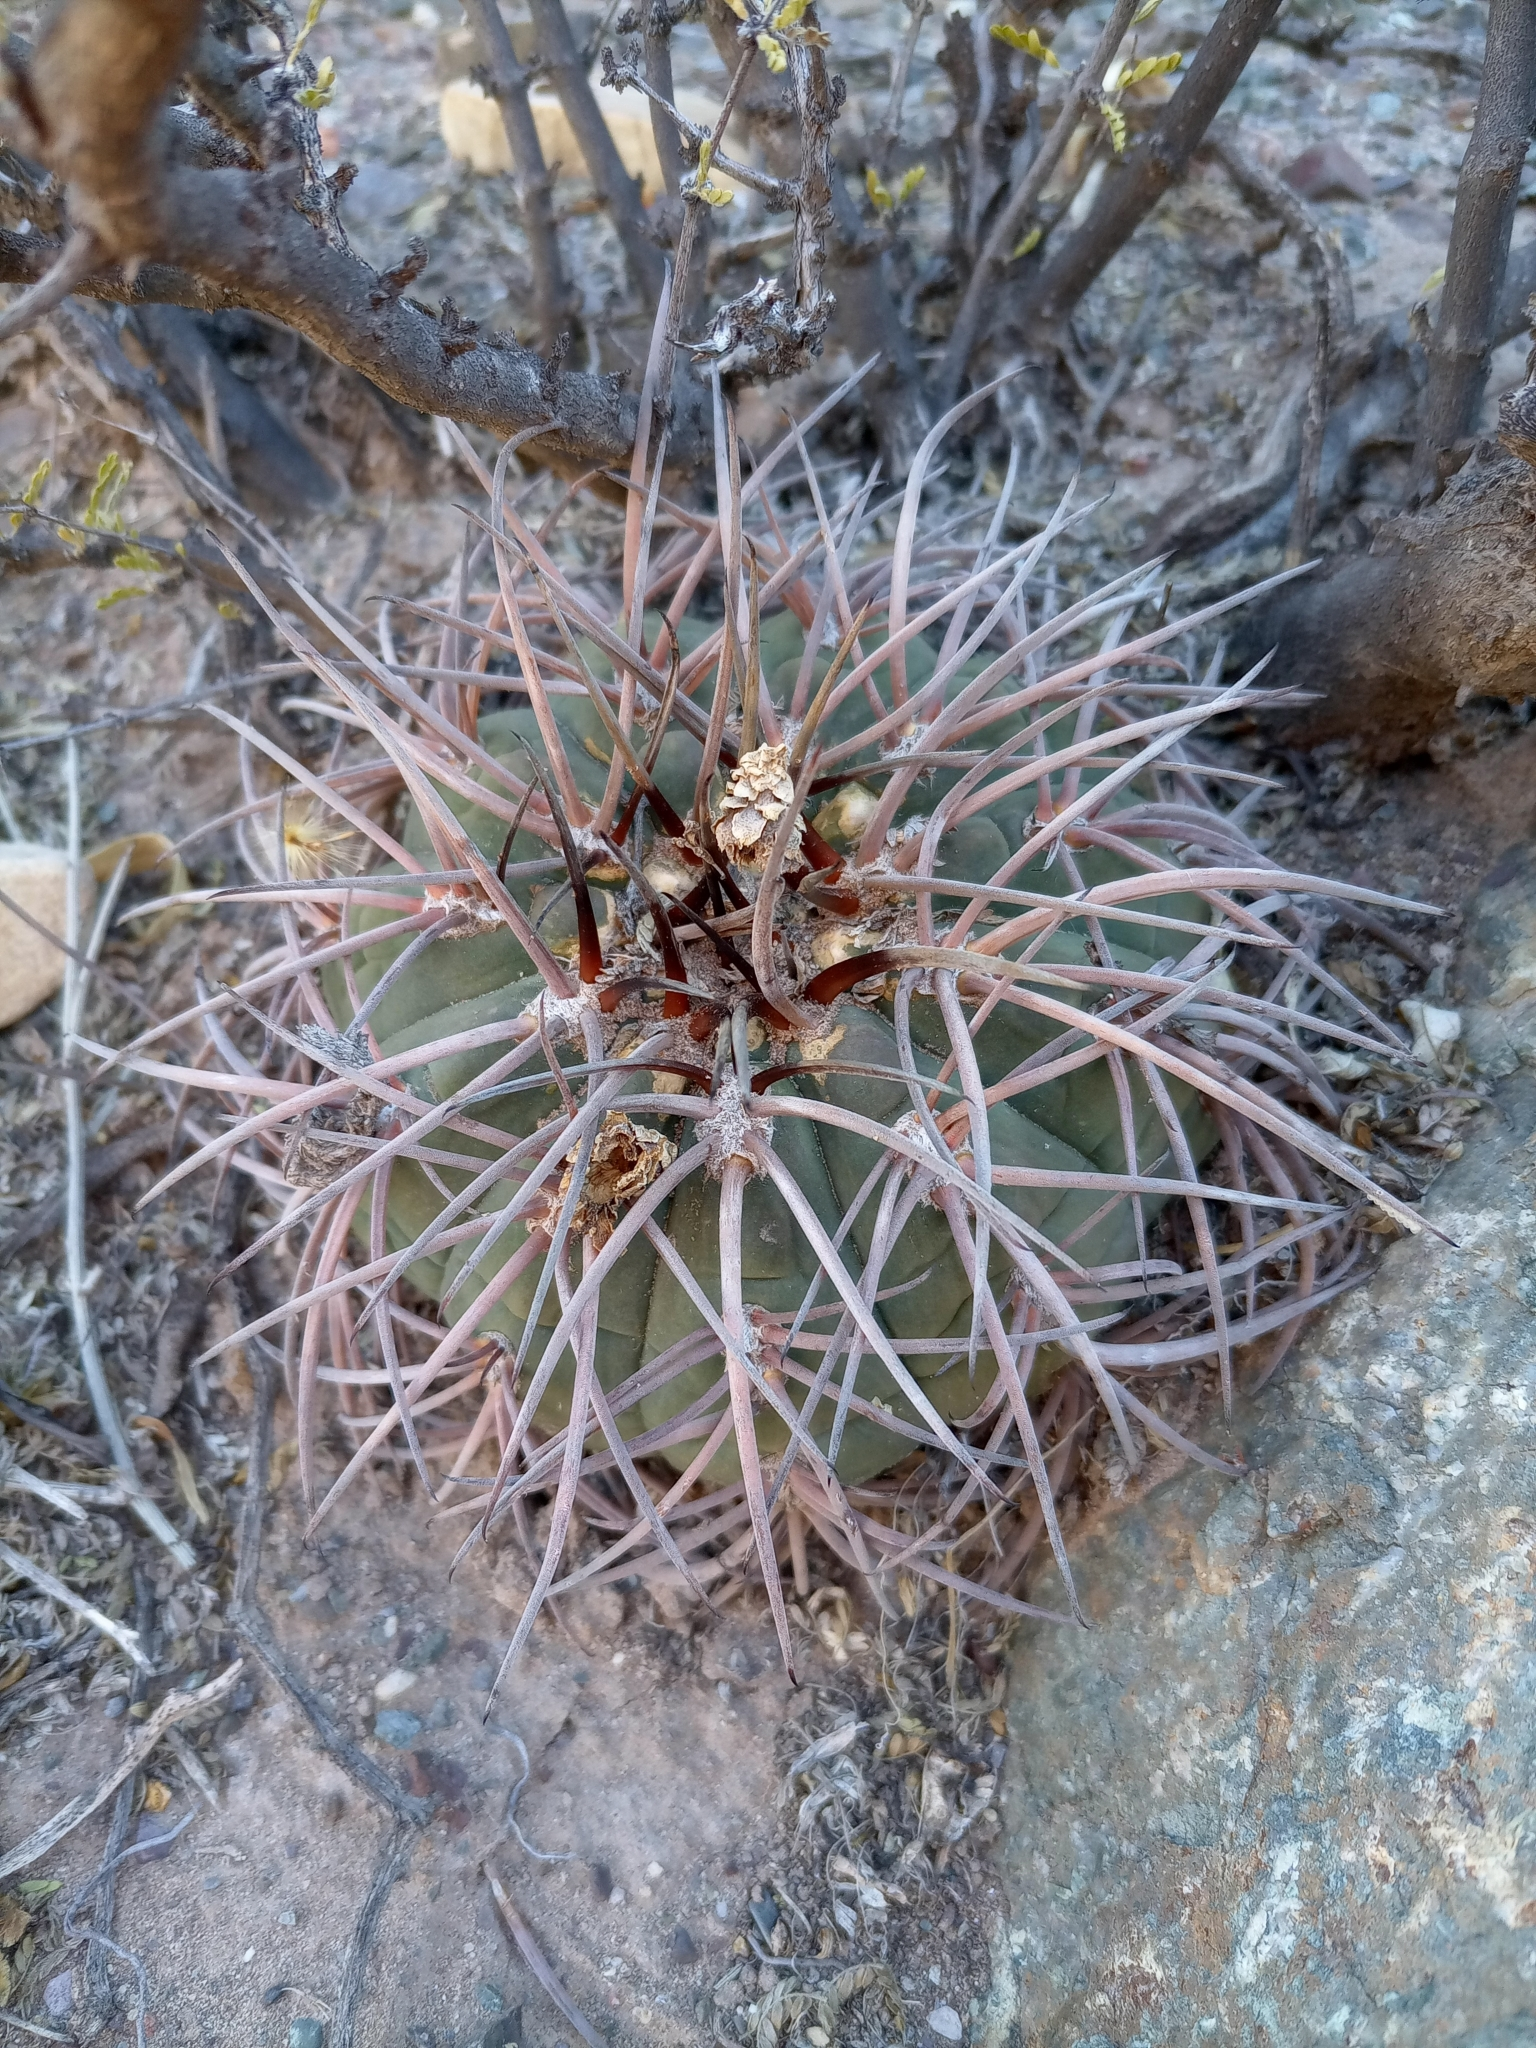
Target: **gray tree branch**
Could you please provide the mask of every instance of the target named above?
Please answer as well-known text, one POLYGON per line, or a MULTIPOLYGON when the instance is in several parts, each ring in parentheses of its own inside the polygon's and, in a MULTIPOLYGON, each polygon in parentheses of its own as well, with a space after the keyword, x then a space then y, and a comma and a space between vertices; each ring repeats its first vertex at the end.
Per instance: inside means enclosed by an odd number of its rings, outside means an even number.
POLYGON ((473 31, 488 84, 499 106, 512 158, 519 213, 527 241, 538 309, 541 347, 553 351, 571 316, 570 290, 564 273, 552 202, 552 181, 544 159, 529 98, 529 74, 519 60, 496 0, 463 0, 464 12, 473 31))
POLYGON ((1487 377, 1522 168, 1536 114, 1536 9, 1531 0, 1491 0, 1481 95, 1459 180, 1439 314, 1425 345, 1430 372, 1420 412, 1414 469, 1420 501, 1431 499, 1442 489, 1453 450, 1473 431, 1487 377))
POLYGON ((561 0, 528 0, 543 68, 555 89, 604 208, 619 237, 634 289, 653 305, 662 289, 666 259, 647 231, 638 183, 627 173, 593 92, 561 0))
POLYGON ((1098 198, 1080 228, 1060 246, 1052 248, 1033 286, 1026 314, 1030 329, 1046 330, 1068 314, 1173 184, 1183 177, 1196 150, 1260 41, 1277 19, 1283 0, 1226 0, 1155 128, 1104 181, 1098 198))

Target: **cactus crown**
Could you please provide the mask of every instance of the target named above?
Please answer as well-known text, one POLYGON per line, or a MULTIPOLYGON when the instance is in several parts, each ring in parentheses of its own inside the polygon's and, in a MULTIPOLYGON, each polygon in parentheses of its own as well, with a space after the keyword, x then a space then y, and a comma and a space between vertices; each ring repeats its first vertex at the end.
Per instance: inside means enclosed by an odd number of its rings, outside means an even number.
POLYGON ((547 1594, 586 1579, 669 1573, 709 1600, 760 1572, 793 1669, 781 1552, 802 1593, 809 1531, 889 1602, 902 1575, 1033 1614, 1011 1589, 1042 1531, 1076 1610, 1054 1500, 1090 1404, 1102 1402, 1133 1465, 1147 1431, 1184 1443, 1135 1387, 1157 1369, 1213 1358, 1229 1398, 1234 1351, 1271 1371, 1307 1309, 1348 1283, 1366 1203, 1390 1207, 1314 1112, 1338 1114, 1317 1047, 1400 1045, 1315 959, 1328 901, 1371 893, 1278 869, 1246 839, 1197 728, 1255 692, 1187 659, 1222 604, 1172 620, 1156 565, 1063 604, 1047 558, 1068 507, 1023 541, 1006 537, 1016 466, 988 517, 924 528, 923 489, 948 421, 929 436, 900 498, 881 506, 873 475, 830 509, 797 430, 742 483, 732 422, 720 409, 717 516, 671 508, 639 451, 629 481, 617 593, 521 515, 499 464, 451 603, 409 608, 442 635, 436 659, 408 660, 311 595, 308 627, 271 615, 351 741, 317 774, 235 720, 285 778, 244 829, 260 881, 242 894, 281 902, 284 938, 242 986, 199 1005, 223 1069, 196 1073, 245 1112, 198 1160, 235 1150, 292 1191, 265 1242, 303 1232, 290 1300, 231 1341, 282 1326, 304 1491, 317 1520, 371 1457, 407 1456, 446 1515, 472 1514, 470 1544, 537 1494, 552 1507, 512 1659, 547 1594), (356 1447, 321 1499, 314 1441, 328 1383, 356 1447), (258 1072, 218 1021, 234 1001, 261 1013, 269 1058, 258 1072), (575 1510, 601 1541, 560 1576, 575 1510))

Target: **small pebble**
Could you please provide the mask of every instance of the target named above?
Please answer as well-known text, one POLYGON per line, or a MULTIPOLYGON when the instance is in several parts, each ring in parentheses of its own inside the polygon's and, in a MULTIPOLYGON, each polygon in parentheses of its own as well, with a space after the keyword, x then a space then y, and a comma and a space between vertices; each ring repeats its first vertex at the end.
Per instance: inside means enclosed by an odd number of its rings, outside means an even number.
POLYGON ((482 1983, 477 1990, 477 2002, 481 2010, 489 2014, 498 2014, 503 2011, 504 2003, 502 1994, 498 1987, 489 1983, 482 1983))
POLYGON ((384 1709, 375 1716, 374 1733, 377 1739, 397 1749, 407 1749, 422 1732, 422 1722, 417 1716, 394 1709, 384 1709))
POLYGON ((286 1910, 277 1915, 277 1925, 288 1928, 296 1927, 296 1914, 291 1910, 286 1910))
POLYGON ((1402 101, 1398 95, 1388 90, 1370 94, 1366 101, 1366 112, 1373 121, 1386 122, 1395 118, 1402 111, 1402 101))
POLYGON ((323 2048, 324 2034, 324 2023, 314 2018, 302 2018, 291 2021, 288 2032, 288 2048, 323 2048))
POLYGON ((373 1687, 374 1697, 381 1703, 386 1703, 402 1695, 416 1683, 416 1672, 401 1667, 395 1667, 383 1675, 373 1687))
POLYGON ((116 1695, 108 1700, 105 1707, 106 1718, 113 1720, 120 1718, 126 1713, 128 1706, 128 1699, 123 1695, 116 1695))
POLYGON ((942 1984, 942 1972, 940 1966, 936 1964, 929 1967, 928 1974, 929 1982, 937 1988, 942 1984))
POLYGON ((55 2020, 63 2020, 68 2017, 73 2003, 73 1973, 66 1970, 49 1979, 44 1987, 43 2000, 46 2013, 55 2020))
POLYGON ((697 1961, 699 1952, 695 1943, 687 1929, 679 1924, 671 1936, 670 1949, 673 1959, 679 1963, 688 1964, 697 1961))
POLYGON ((751 1903, 749 1910, 750 1916, 763 1939, 767 1940, 772 1934, 779 1920, 779 1912, 774 1900, 766 1897, 751 1903))
POLYGON ((441 1659, 449 1645, 449 1631, 443 1626, 424 1632, 411 1647, 402 1661, 407 1669, 418 1671, 435 1664, 441 1659))
POLYGON ((959 2043, 963 2038, 963 2026, 959 2015, 955 2009, 947 2004, 941 2004, 934 2007, 927 2016, 927 2024, 931 2032, 940 2040, 959 2043))
POLYGON ((1305 151, 1283 170, 1281 176, 1306 200, 1353 199, 1368 202, 1374 195, 1374 185, 1369 173, 1336 139, 1305 151))
POLYGON ((229 1707, 231 1711, 242 1714, 248 1712, 254 1703, 256 1694, 253 1687, 243 1684, 236 1688, 229 1698, 229 1707))
POLYGON ((290 1987, 285 1983, 276 1983, 265 1988, 261 1995, 263 2006, 270 2006, 280 2001, 286 1994, 290 1987))
POLYGON ((244 1951, 242 1957, 242 1962, 247 1965, 254 1961, 256 1952, 253 1946, 244 1951))
POLYGON ((220 1888, 223 1879, 217 1874, 212 1874, 203 1880, 202 1889, 206 1892, 214 1892, 220 1888))
POLYGON ((135 1845, 154 1845, 142 1849, 136 1860, 142 1863, 161 1861, 169 1857, 175 1844, 168 1838, 172 1822, 169 1814, 159 1816, 141 1813, 135 1832, 135 1845))
POLYGON ((649 1882, 661 1878, 664 1874, 663 1868, 657 1861, 653 1861, 647 1865, 644 1875, 649 1882))
POLYGON ((621 1887, 615 1886, 609 1893, 608 1904, 615 1906, 623 1905, 626 1901, 626 1894, 621 1887))
POLYGON ((454 1725, 456 1718, 456 1712, 452 1702, 444 1697, 438 1697, 433 1703, 425 1723, 426 1727, 431 1730, 442 1730, 454 1725))
POLYGON ((730 1917, 730 1908, 726 1899, 722 1897, 716 1900, 715 1911, 717 1919, 724 1922, 728 1921, 730 1917))

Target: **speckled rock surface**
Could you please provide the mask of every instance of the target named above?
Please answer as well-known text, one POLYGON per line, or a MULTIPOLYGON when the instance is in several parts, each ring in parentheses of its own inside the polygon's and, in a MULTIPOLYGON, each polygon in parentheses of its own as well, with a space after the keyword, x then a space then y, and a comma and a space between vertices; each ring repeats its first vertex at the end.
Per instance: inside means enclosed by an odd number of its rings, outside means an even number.
POLYGON ((1076 1550, 1075 1569, 1092 1630, 1037 1629, 1021 1638, 1013 1677, 1006 1855, 1012 1903, 987 2033, 995 2048, 1166 2048, 1457 2043, 1459 2048, 1526 2048, 1536 2040, 1536 1328, 1536 1122, 1536 1077, 1525 1066, 1507 1077, 1425 1207, 1454 1245, 1427 1236, 1394 1244, 1371 1283, 1317 1321, 1281 1379, 1235 1414, 1231 1436, 1255 1468, 1239 1482, 1190 1466, 1095 1523, 1076 1550))

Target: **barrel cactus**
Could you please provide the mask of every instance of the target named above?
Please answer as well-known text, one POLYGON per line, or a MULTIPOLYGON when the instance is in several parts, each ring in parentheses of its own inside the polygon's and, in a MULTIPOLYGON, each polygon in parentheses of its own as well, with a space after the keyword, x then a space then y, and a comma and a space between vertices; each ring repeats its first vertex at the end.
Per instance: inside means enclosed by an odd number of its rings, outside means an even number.
POLYGON ((1090 1402, 1101 1401, 1133 1465, 1149 1432, 1171 1437, 1145 1376, 1195 1359, 1270 1371, 1308 1308, 1348 1283, 1375 1190, 1339 1138, 1328 1049, 1401 1054, 1400 1040, 1316 961, 1331 902, 1387 899, 1275 866, 1245 837, 1233 807, 1247 779, 1198 751, 1198 727, 1261 687, 1188 665, 1221 604, 1174 619, 1156 566, 1063 603, 1049 560, 1066 508, 1023 541, 1006 533, 1014 477, 981 514, 925 525, 922 499, 943 430, 928 439, 899 500, 877 507, 873 477, 829 510, 810 468, 794 435, 743 483, 724 413, 716 513, 669 512, 637 455, 611 587, 519 516, 498 470, 452 601, 407 608, 431 633, 413 659, 308 599, 325 639, 272 614, 355 743, 312 772, 250 726, 284 785, 252 794, 246 842, 287 936, 242 988, 200 1006, 226 1064, 214 1077, 246 1112, 199 1157, 239 1148, 294 1191, 272 1236, 304 1231, 284 1326, 303 1486, 317 1518, 373 1456, 408 1458, 445 1514, 473 1516, 468 1543, 535 1498, 548 1504, 535 1583, 509 1661, 547 1594, 586 1580, 658 1572, 704 1596, 760 1573, 792 1668, 783 1566, 803 1593, 810 1534, 889 1602, 900 1579, 960 1590, 1017 1613, 1020 1564, 1043 1531, 1076 1611, 1054 1499, 1090 1402), (328 1386, 355 1447, 322 1500, 314 1448, 328 1386), (238 1058, 220 1017, 236 1001, 264 1018, 267 1068, 238 1058), (598 1542, 560 1571, 575 1508, 598 1542))

